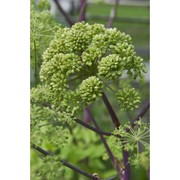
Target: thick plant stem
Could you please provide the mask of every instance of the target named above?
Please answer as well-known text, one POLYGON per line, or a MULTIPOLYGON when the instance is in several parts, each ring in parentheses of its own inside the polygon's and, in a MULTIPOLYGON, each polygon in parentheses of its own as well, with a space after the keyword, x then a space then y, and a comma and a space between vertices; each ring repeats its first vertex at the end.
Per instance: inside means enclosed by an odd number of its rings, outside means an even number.
POLYGON ((124 169, 124 173, 123 180, 130 180, 130 166, 128 162, 129 153, 128 152, 123 150, 123 161, 124 165, 127 164, 126 168, 124 169))
MULTIPOLYGON (((119 129, 120 124, 118 119, 108 99, 105 94, 106 93, 103 93, 102 98, 108 110, 110 115, 113 122, 117 129, 118 127, 119 129)), ((126 163, 128 163, 128 159, 129 155, 127 151, 123 150, 123 159, 124 165, 127 164, 127 165, 124 171, 124 175, 122 179, 125 180, 130 180, 130 165, 126 163)), ((121 140, 122 144, 124 143, 121 140)))
POLYGON ((120 125, 119 121, 111 105, 106 95, 105 94, 104 92, 102 95, 102 97, 103 101, 106 106, 107 109, 109 113, 114 124, 117 129, 120 125))
POLYGON ((108 145, 102 133, 101 132, 100 128, 99 127, 99 126, 94 118, 91 113, 88 107, 86 110, 88 113, 96 128, 97 129, 98 129, 100 133, 99 133, 101 140, 105 147, 110 159, 118 174, 119 178, 120 178, 122 177, 120 168, 119 167, 117 163, 115 157, 114 159, 114 155, 113 155, 111 150, 108 145))

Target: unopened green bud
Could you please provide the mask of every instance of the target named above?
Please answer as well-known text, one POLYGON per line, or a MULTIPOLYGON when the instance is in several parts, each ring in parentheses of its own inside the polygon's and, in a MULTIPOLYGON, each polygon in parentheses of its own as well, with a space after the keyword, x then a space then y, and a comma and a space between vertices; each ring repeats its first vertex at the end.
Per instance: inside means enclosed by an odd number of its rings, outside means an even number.
POLYGON ((82 83, 80 85, 78 90, 77 91, 80 97, 85 104, 88 104, 95 101, 96 99, 102 95, 103 88, 103 84, 102 81, 100 81, 96 76, 92 76, 87 79, 82 81, 82 83))
POLYGON ((140 102, 140 97, 138 92, 136 92, 134 88, 125 88, 123 89, 118 91, 116 94, 117 101, 120 106, 121 110, 124 110, 122 111, 127 110, 127 111, 129 110, 131 111, 135 109, 136 108, 138 108, 138 106, 141 101, 140 102))

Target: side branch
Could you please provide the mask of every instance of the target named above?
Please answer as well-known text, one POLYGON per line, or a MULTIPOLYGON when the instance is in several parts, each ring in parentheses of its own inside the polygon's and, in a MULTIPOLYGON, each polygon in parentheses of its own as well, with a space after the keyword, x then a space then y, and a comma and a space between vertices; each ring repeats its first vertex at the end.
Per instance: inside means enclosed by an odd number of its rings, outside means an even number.
POLYGON ((52 155, 52 153, 51 153, 47 151, 46 151, 38 146, 34 144, 32 146, 33 150, 34 149, 46 156, 48 155, 52 155))
MULTIPOLYGON (((147 111, 148 110, 150 105, 149 100, 144 107, 138 115, 133 122, 131 126, 132 128, 136 125, 135 122, 139 120, 139 118, 144 116, 144 115, 147 111)), ((125 170, 124 179, 125 180, 129 180, 130 178, 130 165, 128 164, 125 170)), ((123 151, 123 157, 124 163, 127 163, 128 161, 129 153, 127 151, 123 151)), ((127 127, 126 132, 128 132, 131 130, 128 128, 127 127)))
MULTIPOLYGON (((84 175, 85 176, 94 179, 92 180, 96 180, 94 176, 78 168, 64 160, 60 160, 61 163, 65 166, 79 173, 80 174, 84 175)), ((49 155, 54 155, 46 151, 38 146, 34 144, 32 146, 33 150, 34 149, 46 156, 49 155)))
POLYGON ((112 163, 116 170, 118 174, 119 178, 121 178, 122 174, 121 176, 121 171, 114 157, 114 156, 111 151, 104 137, 103 138, 103 134, 102 134, 100 129, 96 121, 92 115, 89 109, 87 108, 86 110, 88 113, 96 128, 100 132, 99 134, 103 144, 104 144, 104 145, 109 156, 112 163))
POLYGON ((141 111, 134 120, 132 125, 132 129, 136 124, 134 123, 139 120, 139 118, 143 117, 148 110, 150 106, 150 102, 148 101, 145 105, 141 111))
POLYGON ((105 94, 104 92, 102 96, 103 101, 106 106, 108 110, 112 120, 116 128, 117 126, 117 129, 120 125, 119 121, 110 103, 106 95, 105 94))
POLYGON ((100 134, 100 133, 104 135, 109 136, 114 135, 112 133, 108 132, 102 131, 94 127, 93 127, 90 125, 84 122, 79 119, 75 119, 76 122, 81 125, 87 128, 88 129, 89 129, 99 134, 100 134))

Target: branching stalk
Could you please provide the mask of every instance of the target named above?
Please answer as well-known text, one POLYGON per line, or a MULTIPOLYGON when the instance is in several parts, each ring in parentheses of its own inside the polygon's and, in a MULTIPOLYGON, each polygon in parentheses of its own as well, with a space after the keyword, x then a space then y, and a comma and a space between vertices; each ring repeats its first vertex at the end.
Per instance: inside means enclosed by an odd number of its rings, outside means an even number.
MULTIPOLYGON (((136 124, 134 123, 140 119, 138 118, 142 118, 148 110, 150 106, 150 102, 148 101, 145 105, 141 111, 134 120, 132 124, 132 129, 136 124)), ((128 129, 128 131, 129 131, 129 130, 128 129)))
POLYGON ((119 178, 120 178, 122 177, 120 168, 119 167, 114 157, 114 156, 111 151, 102 133, 101 132, 101 131, 96 121, 92 115, 89 109, 87 108, 86 110, 88 113, 96 128, 97 129, 98 129, 100 133, 99 133, 101 140, 105 147, 110 159, 118 174, 119 178))
MULTIPOLYGON (((97 177, 82 170, 75 166, 64 160, 60 160, 61 163, 65 166, 77 172, 78 173, 90 178, 92 178, 92 180, 98 180, 98 179, 97 177)), ((50 155, 51 157, 53 154, 49 152, 34 144, 33 143, 32 148, 37 151, 46 156, 50 155)), ((111 180, 115 178, 117 176, 110 178, 109 178, 106 180, 111 180)))
POLYGON ((123 163, 127 165, 126 166, 124 170, 124 173, 123 180, 130 180, 130 164, 128 162, 129 153, 127 151, 123 150, 123 163))
MULTIPOLYGON (((73 170, 77 172, 78 172, 78 173, 90 178, 94 178, 94 176, 80 169, 64 160, 60 160, 60 161, 64 166, 68 167, 73 170)), ((38 146, 34 144, 32 146, 33 150, 34 149, 46 156, 51 155, 52 157, 53 154, 49 152, 46 151, 38 146)))
POLYGON ((114 135, 112 133, 108 132, 102 131, 94 127, 93 127, 90 125, 84 122, 79 119, 75 119, 76 122, 81 125, 99 134, 100 134, 100 133, 104 135, 109 136, 114 135))
MULTIPOLYGON (((105 104, 108 110, 110 115, 111 115, 111 118, 113 122, 117 129, 120 125, 120 124, 116 115, 108 99, 105 94, 104 92, 102 97, 105 104)), ((128 161, 129 153, 127 151, 123 150, 123 160, 124 164, 127 164, 126 168, 124 170, 124 175, 122 179, 125 180, 130 180, 130 164, 129 166, 128 161)), ((122 145, 124 145, 123 141, 121 139, 122 145)))

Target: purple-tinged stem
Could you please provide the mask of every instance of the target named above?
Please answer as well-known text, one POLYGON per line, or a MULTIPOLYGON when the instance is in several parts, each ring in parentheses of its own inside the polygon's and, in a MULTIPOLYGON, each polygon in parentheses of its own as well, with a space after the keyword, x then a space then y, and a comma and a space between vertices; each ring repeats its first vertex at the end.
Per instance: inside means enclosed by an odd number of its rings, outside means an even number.
POLYGON ((132 125, 132 129, 136 124, 134 123, 140 119, 138 118, 142 118, 148 110, 150 106, 150 102, 148 101, 145 105, 141 111, 134 120, 132 125))
POLYGON ((102 95, 102 97, 103 101, 106 106, 107 109, 109 113, 114 124, 117 129, 120 125, 119 121, 111 105, 106 95, 105 94, 104 92, 102 95))
POLYGON ((121 171, 117 163, 115 158, 114 157, 114 156, 111 151, 102 133, 101 132, 100 128, 99 127, 99 126, 94 118, 91 113, 89 109, 87 107, 86 110, 88 113, 96 128, 101 133, 99 133, 101 140, 105 147, 110 159, 118 174, 119 178, 123 177, 122 176, 121 171))
POLYGON ((100 130, 96 128, 91 126, 91 125, 88 124, 79 119, 75 119, 74 121, 83 126, 86 127, 86 128, 91 130, 99 134, 100 134, 100 133, 104 135, 109 136, 113 135, 113 134, 109 132, 101 131, 102 130, 98 131, 100 130))
POLYGON ((107 25, 107 28, 111 28, 113 25, 113 23, 117 13, 117 10, 120 0, 116 0, 113 7, 112 7, 111 11, 107 25))
POLYGON ((128 165, 126 167, 124 170, 124 173, 123 180, 130 180, 130 164, 128 162, 129 153, 128 152, 123 150, 123 163, 128 165))
MULTIPOLYGON (((108 109, 110 115, 113 122, 117 129, 118 127, 119 129, 120 124, 116 114, 115 113, 108 99, 105 94, 106 93, 103 93, 102 98, 105 104, 107 109, 108 109)), ((130 180, 130 166, 128 163, 127 165, 128 161, 128 159, 129 155, 127 151, 123 150, 123 160, 124 164, 127 164, 126 169, 125 167, 124 174, 124 175, 122 179, 125 180, 130 180)), ((121 139, 122 145, 123 143, 121 139)))
MULTIPOLYGON (((82 170, 75 166, 64 160, 60 160, 61 163, 65 166, 79 173, 80 174, 84 175, 85 176, 93 179, 94 180, 98 178, 96 178, 92 175, 82 170)), ((46 156, 52 156, 53 154, 49 152, 48 152, 40 147, 34 144, 33 143, 32 148, 46 156)))
POLYGON ((86 19, 86 10, 87 4, 86 0, 80 0, 80 7, 79 20, 78 19, 79 22, 87 20, 86 19))

